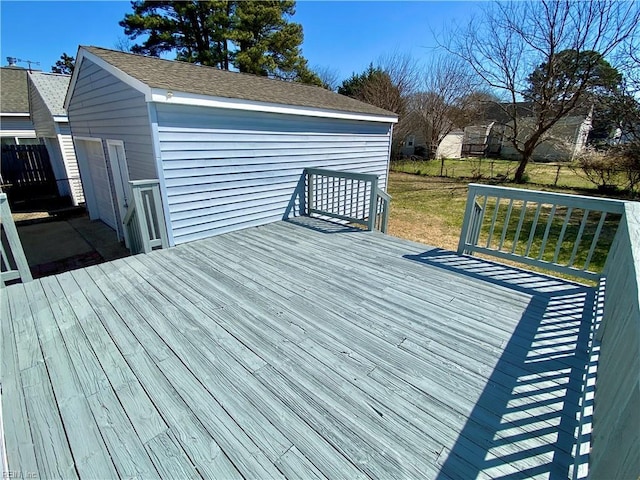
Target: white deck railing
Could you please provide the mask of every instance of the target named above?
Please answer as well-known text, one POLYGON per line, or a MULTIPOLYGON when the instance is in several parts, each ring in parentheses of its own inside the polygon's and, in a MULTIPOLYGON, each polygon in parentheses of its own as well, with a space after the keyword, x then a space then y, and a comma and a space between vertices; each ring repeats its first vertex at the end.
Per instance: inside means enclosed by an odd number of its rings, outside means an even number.
POLYGON ((1 236, 0 240, 1 260, 1 277, 0 286, 4 286, 7 282, 18 279, 24 282, 32 281, 32 276, 18 234, 10 209, 6 193, 0 193, 0 226, 1 236))
POLYGON ((636 478, 640 472, 640 275, 640 202, 626 202, 623 216, 605 266, 606 290, 604 308, 597 337, 600 342, 595 398, 590 403, 595 406, 593 412, 593 443, 590 455, 589 473, 591 478, 636 478))
MULTIPOLYGON (((589 456, 588 473, 591 478, 636 478, 640 462, 640 446, 638 424, 640 399, 640 203, 471 184, 457 253, 479 252, 581 277, 600 280, 600 292, 604 292, 604 297, 598 297, 594 306, 594 316, 602 315, 592 355, 597 356, 597 376, 594 397, 592 385, 586 385, 583 392, 579 442, 592 435, 591 445, 577 444, 576 465, 584 454, 589 456), (599 251, 599 266, 606 257, 604 268, 592 268, 595 251, 599 251)), ((585 379, 591 379, 593 372, 585 372, 585 379)))
POLYGON ((598 279, 602 268, 593 268, 594 254, 606 256, 616 228, 624 211, 625 202, 584 196, 561 194, 521 189, 470 184, 462 230, 457 253, 471 254, 477 252, 583 278, 598 279))
POLYGON ((315 214, 338 219, 365 226, 369 230, 379 230, 386 234, 388 223, 389 205, 392 198, 378 187, 378 176, 373 174, 366 174, 354 172, 310 168, 305 170, 306 182, 306 211, 307 215, 315 214))
POLYGON ((149 253, 155 248, 168 248, 168 242, 167 231, 162 208, 159 185, 157 180, 130 181, 132 193, 132 201, 123 220, 125 235, 125 241, 132 254, 149 253))

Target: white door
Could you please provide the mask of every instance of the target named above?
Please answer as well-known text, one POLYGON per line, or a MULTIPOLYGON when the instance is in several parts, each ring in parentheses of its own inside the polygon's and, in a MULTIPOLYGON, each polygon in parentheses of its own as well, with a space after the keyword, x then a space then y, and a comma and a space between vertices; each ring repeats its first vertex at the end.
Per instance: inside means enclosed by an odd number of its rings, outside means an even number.
POLYGON ((124 143, 118 140, 107 140, 108 153, 114 181, 115 185, 116 197, 121 223, 126 215, 129 204, 131 192, 130 191, 128 170, 125 156, 124 143))
POLYGON ((78 148, 79 161, 85 166, 90 178, 90 185, 84 185, 85 191, 90 190, 91 194, 87 196, 87 202, 92 202, 89 206, 89 211, 91 219, 99 219, 118 232, 113 202, 105 158, 101 140, 76 139, 76 144, 78 148))

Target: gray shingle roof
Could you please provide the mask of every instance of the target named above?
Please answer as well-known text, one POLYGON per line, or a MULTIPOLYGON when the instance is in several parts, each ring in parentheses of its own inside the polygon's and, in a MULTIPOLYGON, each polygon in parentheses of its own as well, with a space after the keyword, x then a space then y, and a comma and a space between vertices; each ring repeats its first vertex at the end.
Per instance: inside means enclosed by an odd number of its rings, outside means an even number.
POLYGON ((255 75, 226 71, 211 67, 202 66, 184 62, 173 61, 93 47, 81 47, 132 77, 151 87, 195 94, 296 106, 326 109, 347 112, 396 117, 394 113, 327 90, 319 87, 271 79, 255 75))
POLYGON ((27 69, 11 67, 0 68, 0 112, 5 113, 29 113, 28 85, 27 82, 27 69))
POLYGON ((66 112, 64 108, 64 103, 65 97, 70 81, 71 76, 51 73, 36 72, 31 74, 31 80, 50 112, 54 116, 66 116, 66 112))

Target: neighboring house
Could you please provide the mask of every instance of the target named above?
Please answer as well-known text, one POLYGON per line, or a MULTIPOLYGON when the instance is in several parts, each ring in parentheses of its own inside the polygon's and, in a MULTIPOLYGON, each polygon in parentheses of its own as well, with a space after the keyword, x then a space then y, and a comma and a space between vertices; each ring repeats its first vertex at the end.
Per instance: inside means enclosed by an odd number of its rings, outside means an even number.
MULTIPOLYGON (((80 179, 68 122, 63 106, 65 96, 70 80, 69 76, 32 71, 17 67, 1 67, 0 72, 0 96, 1 100, 0 135, 3 146, 33 145, 35 149, 41 150, 42 157, 49 160, 56 184, 52 187, 59 195, 70 197, 74 205, 84 201, 82 186, 80 179)), ((18 147, 7 147, 13 149, 18 147)))
POLYGON ((102 220, 123 235, 122 221, 127 211, 130 180, 158 179, 170 246, 247 227, 273 222, 283 218, 298 188, 305 167, 318 167, 378 174, 381 188, 386 189, 392 126, 398 120, 395 114, 321 88, 221 70, 213 68, 91 47, 80 47, 65 104, 74 138, 90 218, 102 220))
POLYGON ((428 156, 429 150, 427 139, 425 133, 425 129, 423 128, 424 122, 419 113, 415 111, 411 111, 404 116, 400 121, 396 130, 400 138, 399 152, 402 157, 409 157, 413 155, 421 155, 428 156))
POLYGON ((31 118, 29 105, 28 80, 28 71, 18 67, 1 67, 0 72, 0 139, 2 145, 33 144, 39 144, 31 118))
MULTIPOLYGON (((465 133, 462 145, 462 156, 480 156, 497 157, 516 160, 521 157, 510 140, 510 134, 513 130, 513 122, 505 109, 513 108, 511 104, 502 105, 491 102, 482 111, 473 125, 465 128, 465 133)), ((532 157, 533 161, 555 161, 570 160, 586 147, 588 137, 592 124, 592 108, 578 108, 569 116, 563 118, 554 125, 544 136, 543 142, 535 149, 532 157)), ((523 138, 531 130, 528 126, 533 124, 534 120, 531 109, 531 103, 521 102, 515 106, 518 117, 519 136, 523 138)))
POLYGON ((60 194, 71 196, 74 205, 85 201, 68 120, 64 106, 64 98, 70 82, 70 76, 52 73, 32 72, 29 76, 29 97, 31 108, 31 114, 37 135, 47 147, 53 170, 56 177, 60 194))
MULTIPOLYGON (((592 126, 592 108, 588 111, 561 118, 544 136, 544 140, 535 148, 532 158, 535 161, 568 161, 581 152, 586 148, 588 136, 592 126)), ((512 123, 508 123, 505 127, 505 134, 500 154, 501 158, 518 160, 522 157, 516 150, 508 138, 512 123)), ((523 133, 527 133, 533 127, 528 127, 535 121, 532 116, 519 119, 521 136, 524 137, 523 133)))

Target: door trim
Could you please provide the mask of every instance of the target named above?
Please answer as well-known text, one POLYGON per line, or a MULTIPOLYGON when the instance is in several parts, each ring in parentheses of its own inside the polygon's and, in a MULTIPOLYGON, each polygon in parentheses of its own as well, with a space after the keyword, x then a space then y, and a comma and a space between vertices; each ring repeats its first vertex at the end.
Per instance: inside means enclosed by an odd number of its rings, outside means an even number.
POLYGON ((107 139, 106 142, 108 155, 112 172, 117 205, 120 223, 122 222, 126 213, 131 195, 129 188, 129 177, 127 160, 123 141, 119 140, 107 139), (121 147, 122 159, 120 159, 116 149, 121 147))

